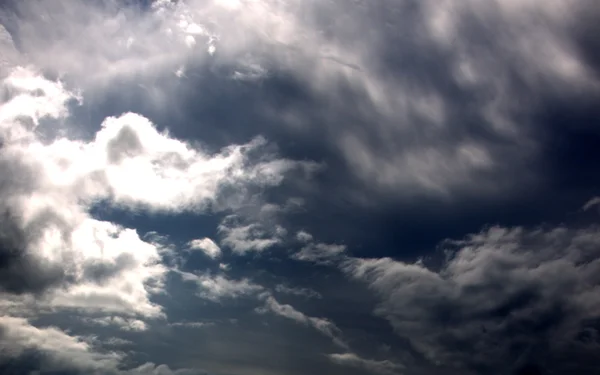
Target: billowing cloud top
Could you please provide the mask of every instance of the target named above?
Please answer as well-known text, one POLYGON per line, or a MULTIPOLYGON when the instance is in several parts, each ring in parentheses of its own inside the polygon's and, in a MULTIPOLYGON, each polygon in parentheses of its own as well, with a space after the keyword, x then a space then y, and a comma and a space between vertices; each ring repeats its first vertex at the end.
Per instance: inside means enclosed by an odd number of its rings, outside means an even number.
POLYGON ((594 374, 600 366, 600 239, 598 221, 600 121, 600 9, 593 0, 461 0, 308 1, 290 0, 102 0, 98 1, 28 0, 0 4, 0 372, 8 374, 212 374, 228 375, 280 374, 594 374))

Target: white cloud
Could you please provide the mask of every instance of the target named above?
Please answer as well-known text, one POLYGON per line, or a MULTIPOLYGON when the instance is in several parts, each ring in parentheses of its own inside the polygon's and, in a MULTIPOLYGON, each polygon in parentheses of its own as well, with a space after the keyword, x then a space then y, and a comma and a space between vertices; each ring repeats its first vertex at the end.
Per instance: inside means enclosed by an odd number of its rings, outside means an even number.
MULTIPOLYGON (((72 99, 76 99, 75 95, 67 90, 61 82, 53 82, 45 79, 37 72, 31 68, 17 67, 7 77, 3 77, 2 88, 10 94, 9 99, 3 102, 0 108, 0 123, 7 123, 23 117, 30 119, 34 125, 38 125, 40 118, 45 117, 58 118, 67 115, 67 102, 72 99)), ((7 133, 12 129, 6 129, 4 125, 2 131, 3 137, 9 137, 13 134, 7 133)))
POLYGON ((186 272, 178 271, 184 281, 193 282, 197 284, 198 288, 198 295, 203 298, 216 302, 223 298, 236 298, 244 296, 253 295, 263 290, 262 286, 253 283, 247 279, 233 280, 220 275, 215 276, 205 275, 198 275, 186 272))
POLYGON ((293 255, 292 258, 297 260, 317 263, 320 264, 329 264, 340 257, 346 250, 346 246, 334 244, 316 243, 309 243, 298 252, 293 255))
POLYGON ((34 327, 26 319, 3 316, 0 320, 1 335, 0 348, 3 356, 18 357, 28 350, 35 350, 41 354, 46 367, 56 370, 71 369, 86 370, 92 373, 109 372, 116 368, 122 357, 117 353, 101 353, 94 351, 90 345, 80 338, 69 335, 54 327, 40 328, 34 327))
POLYGON ((227 271, 231 269, 229 268, 231 268, 229 264, 221 263, 219 265, 219 269, 223 270, 221 271, 227 271))
POLYGON ((195 239, 189 242, 190 249, 195 250, 199 250, 205 253, 209 257, 214 259, 218 258, 221 254, 221 250, 219 246, 213 241, 209 238, 203 238, 201 239, 195 239))
POLYGON ((122 330, 127 331, 146 331, 148 327, 145 322, 137 319, 131 319, 125 318, 118 316, 107 316, 109 317, 95 318, 85 318, 84 321, 86 322, 103 326, 115 326, 122 330))
POLYGON ((334 362, 339 364, 353 367, 362 368, 372 373, 387 375, 399 374, 404 367, 405 366, 400 365, 388 360, 377 361, 362 358, 353 353, 342 353, 340 354, 331 354, 327 356, 334 362))
POLYGON ((276 299, 271 296, 267 295, 265 299, 265 306, 255 310, 260 313, 265 313, 270 312, 304 325, 311 327, 327 337, 331 338, 334 343, 340 347, 347 348, 347 345, 341 337, 341 331, 334 323, 324 318, 310 317, 299 311, 290 305, 286 304, 280 304, 276 299))
POLYGON ((191 35, 187 35, 185 38, 185 42, 186 44, 189 48, 193 47, 196 43, 195 37, 191 35))
POLYGON ((97 309, 147 315, 160 315, 160 308, 149 301, 148 296, 153 287, 159 287, 164 271, 160 261, 159 249, 154 244, 142 241, 134 230, 122 228, 114 224, 94 219, 87 214, 88 205, 98 199, 108 197, 107 175, 100 170, 89 144, 60 138, 49 142, 42 141, 34 130, 42 118, 59 118, 67 115, 66 103, 75 97, 60 83, 49 81, 27 69, 19 68, 3 81, 3 87, 13 94, 0 104, 0 136, 3 146, 0 162, 1 173, 13 176, 3 184, 0 191, 3 228, 1 239, 6 251, 25 254, 30 259, 25 263, 10 263, 2 282, 4 288, 12 292, 38 292, 54 287, 42 300, 54 306, 97 309))
POLYGON ((310 233, 300 230, 302 231, 298 231, 296 235, 296 239, 301 242, 311 242, 313 238, 313 237, 310 233))
POLYGON ((246 183, 267 186, 278 185, 282 180, 282 175, 287 171, 298 166, 295 162, 287 160, 268 159, 251 165, 246 154, 265 145, 264 139, 258 138, 245 145, 228 147, 219 154, 210 156, 164 134, 159 133, 147 119, 135 114, 127 114, 118 118, 109 118, 103 124, 103 128, 98 134, 90 152, 90 157, 97 156, 93 160, 100 164, 95 168, 104 170, 112 199, 117 203, 134 206, 139 205, 150 209, 178 211, 192 209, 201 209, 217 199, 220 189, 224 186, 238 186, 246 183))
POLYGON ((263 224, 259 223, 244 224, 239 221, 237 216, 227 216, 221 223, 218 228, 219 232, 222 237, 221 244, 228 247, 236 253, 241 254, 251 251, 262 251, 281 243, 287 233, 285 229, 276 225, 272 228, 267 229, 263 224))
POLYGON ((21 56, 15 45, 13 38, 3 25, 0 24, 0 51, 2 52, 2 56, 0 58, 0 77, 3 77, 10 72, 14 66, 20 65, 21 56))
MULTIPOLYGON (((106 119, 93 139, 86 141, 63 138, 41 140, 34 129, 42 118, 62 118, 68 115, 66 103, 76 97, 60 83, 50 81, 26 69, 18 69, 2 83, 12 95, 0 105, 0 136, 3 146, 0 161, 1 173, 13 176, 1 186, 3 221, 2 241, 9 251, 26 253, 30 259, 26 264, 14 262, 1 279, 4 287, 16 292, 44 291, 50 289, 42 299, 52 306, 156 316, 161 315, 161 307, 149 301, 150 294, 161 290, 166 269, 161 263, 161 244, 142 240, 134 230, 92 218, 87 210, 98 201, 128 208, 175 212, 201 210, 209 206, 225 208, 228 197, 221 203, 221 189, 226 186, 234 194, 244 194, 244 185, 271 186, 280 183, 286 170, 297 167, 294 162, 265 156, 255 163, 246 156, 248 152, 257 150, 266 143, 259 138, 245 145, 228 147, 212 156, 158 131, 150 121, 139 115, 131 113, 106 119), (30 290, 19 290, 28 284, 30 290)), ((256 243, 250 247, 265 248, 264 244, 256 243)))

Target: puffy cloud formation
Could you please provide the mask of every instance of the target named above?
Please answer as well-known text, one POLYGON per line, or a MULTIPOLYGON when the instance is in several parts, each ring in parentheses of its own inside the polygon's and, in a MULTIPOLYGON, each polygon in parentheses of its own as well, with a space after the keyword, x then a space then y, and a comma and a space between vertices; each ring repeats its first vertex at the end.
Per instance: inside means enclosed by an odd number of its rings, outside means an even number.
POLYGON ((4 291, 12 293, 50 293, 43 295, 50 305, 116 311, 152 316, 160 315, 160 308, 149 301, 149 294, 153 288, 159 288, 165 269, 160 263, 159 248, 154 244, 143 241, 134 230, 123 228, 112 223, 94 219, 86 212, 90 205, 109 196, 114 190, 107 170, 102 170, 108 151, 100 144, 91 144, 59 138, 49 142, 40 139, 35 128, 46 118, 59 118, 67 115, 67 102, 75 97, 60 84, 49 81, 21 67, 3 81, 3 89, 9 96, 0 106, 0 139, 2 143, 0 166, 3 174, 12 178, 3 180, 0 192, 2 199, 1 266, 3 270, 0 286, 4 291))
POLYGON ((59 83, 51 82, 21 67, 4 81, 4 89, 10 96, 0 107, 0 128, 2 140, 1 169, 12 178, 3 180, 2 194, 2 287, 9 292, 42 292, 53 286, 62 286, 50 297, 53 305, 103 309, 152 315, 160 314, 160 308, 149 301, 148 294, 152 288, 159 288, 165 269, 160 263, 159 245, 143 241, 134 230, 122 228, 112 223, 94 219, 87 212, 93 204, 111 204, 125 207, 172 212, 203 210, 218 200, 222 188, 256 184, 260 186, 278 184, 281 180, 281 173, 294 166, 294 162, 269 159, 251 163, 245 155, 265 143, 259 139, 242 146, 231 146, 213 157, 159 132, 145 117, 131 113, 115 118, 107 118, 93 139, 87 142, 59 137, 48 142, 39 138, 34 129, 43 118, 67 116, 67 102, 75 97, 59 83))
POLYGON ((221 254, 221 250, 219 246, 213 241, 209 238, 203 238, 201 239, 196 239, 189 242, 190 249, 195 250, 199 250, 203 252, 208 256, 213 259, 218 258, 221 254))
POLYGON ((241 221, 234 214, 225 218, 218 228, 222 237, 221 244, 228 247, 235 253, 240 254, 251 251, 262 251, 281 243, 284 237, 288 232, 280 226, 276 226, 273 228, 266 227, 260 223, 253 223, 247 224, 241 221))
POLYGON ((534 229, 493 227, 459 241, 450 242, 446 247, 457 247, 448 254, 448 259, 439 270, 429 269, 419 263, 403 263, 388 258, 348 260, 344 268, 353 278, 365 281, 382 299, 375 312, 389 321, 398 335, 410 341, 411 345, 432 363, 474 372, 507 373, 516 364, 544 364, 562 374, 575 364, 582 372, 592 368, 597 345, 600 281, 598 277, 600 264, 600 239, 597 225, 579 229, 560 227, 549 229, 534 229))
MULTIPOLYGON (((266 141, 258 138, 245 145, 227 147, 213 156, 161 132, 145 117, 132 113, 107 118, 91 140, 70 139, 60 133, 59 122, 69 118, 69 106, 79 98, 58 81, 53 81, 28 68, 17 68, 2 81, 3 100, 0 106, 0 174, 5 177, 0 182, 0 289, 11 303, 10 310, 25 315, 38 311, 65 309, 107 314, 104 318, 83 319, 89 323, 105 326, 114 325, 128 331, 143 331, 148 327, 144 321, 123 316, 158 318, 164 316, 163 307, 152 300, 152 295, 164 292, 164 281, 168 268, 162 263, 164 255, 173 250, 164 247, 158 236, 143 240, 136 231, 92 216, 90 209, 105 205, 149 212, 178 212, 226 209, 231 201, 242 202, 249 186, 273 186, 279 184, 285 172, 297 166, 294 162, 257 153, 266 141), (53 129, 49 137, 43 136, 39 129, 44 127, 53 129), (35 303, 28 298, 31 294, 37 295, 35 303), (239 194, 235 200, 229 200, 232 194, 239 194)), ((97 371, 109 361, 118 361, 120 356, 97 357, 78 341, 55 330, 38 329, 21 319, 6 316, 6 326, 13 326, 2 340, 20 344, 7 354, 18 356, 30 349, 48 353, 50 359, 62 363, 72 348, 83 357, 81 366, 97 371), (62 349, 45 339, 31 347, 26 339, 28 333, 66 339, 68 345, 62 349)), ((248 282, 234 282, 218 277, 197 279, 206 290, 205 295, 213 299, 261 290, 248 282)), ((212 257, 218 256, 219 248, 214 242, 205 239, 191 243, 193 247, 201 247, 212 257)))

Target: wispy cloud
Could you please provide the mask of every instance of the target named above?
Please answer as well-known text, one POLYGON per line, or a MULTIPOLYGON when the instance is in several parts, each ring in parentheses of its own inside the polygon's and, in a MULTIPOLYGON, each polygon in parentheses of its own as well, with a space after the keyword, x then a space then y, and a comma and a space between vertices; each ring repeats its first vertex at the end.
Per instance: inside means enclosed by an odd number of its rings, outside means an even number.
POLYGON ((216 302, 223 298, 235 298, 245 296, 254 295, 263 290, 262 286, 252 283, 249 279, 233 280, 221 275, 214 276, 206 275, 198 275, 186 272, 178 271, 184 281, 193 282, 197 284, 198 288, 198 295, 202 297, 216 302))
POLYGON ((269 312, 283 317, 313 328, 322 334, 332 339, 335 344, 346 349, 347 345, 341 338, 341 332, 337 326, 327 319, 307 316, 290 305, 286 304, 280 304, 273 296, 265 296, 265 307, 258 308, 256 311, 263 314, 269 312))
POLYGON ((341 354, 330 354, 329 358, 333 361, 339 364, 354 367, 363 368, 372 373, 388 375, 395 374, 401 374, 404 366, 398 364, 388 360, 377 361, 362 358, 353 353, 343 353, 341 354))

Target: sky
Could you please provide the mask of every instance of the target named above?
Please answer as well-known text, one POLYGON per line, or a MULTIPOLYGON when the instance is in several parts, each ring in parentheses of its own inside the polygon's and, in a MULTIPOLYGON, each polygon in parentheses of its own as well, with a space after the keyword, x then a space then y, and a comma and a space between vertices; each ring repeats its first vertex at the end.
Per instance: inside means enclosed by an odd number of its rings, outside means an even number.
POLYGON ((509 375, 596 374, 600 364, 600 58, 600 8, 595 0, 7 0, 0 2, 0 374, 13 375, 343 375, 509 375))

